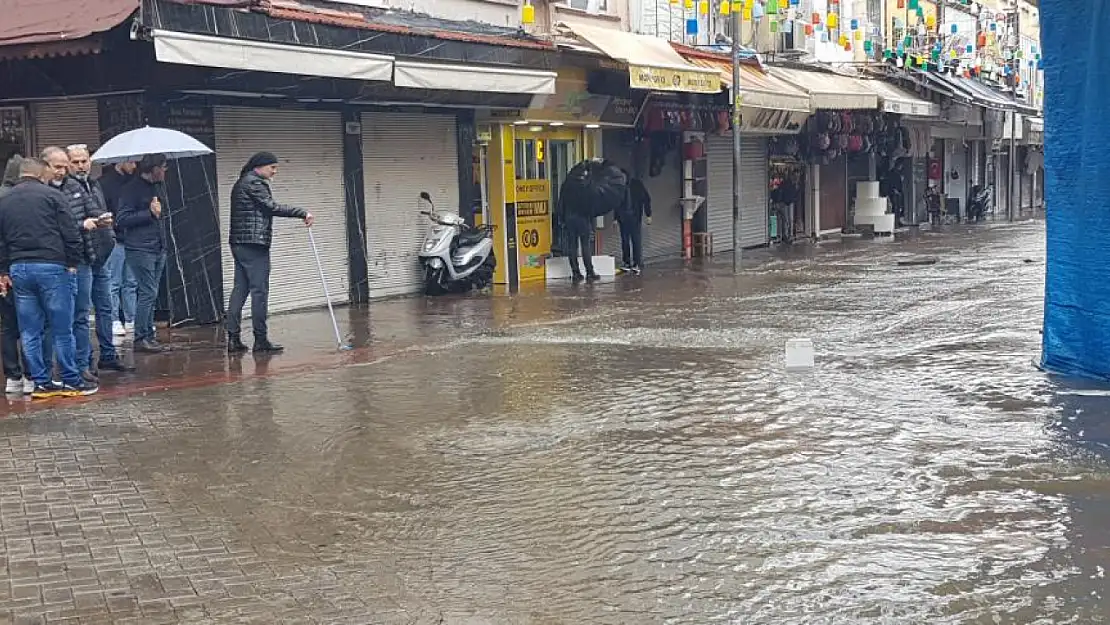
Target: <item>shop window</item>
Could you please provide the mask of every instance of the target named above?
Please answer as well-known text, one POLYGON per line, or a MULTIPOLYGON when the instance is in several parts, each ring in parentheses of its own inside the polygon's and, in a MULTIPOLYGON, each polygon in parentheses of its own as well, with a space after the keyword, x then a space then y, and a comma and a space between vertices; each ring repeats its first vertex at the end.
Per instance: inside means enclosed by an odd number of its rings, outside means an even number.
POLYGON ((566 4, 572 8, 589 12, 600 12, 604 13, 608 11, 608 5, 607 0, 567 0, 566 4))
POLYGON ((516 178, 520 180, 547 179, 546 154, 546 141, 538 138, 528 138, 526 139, 516 139, 514 152, 515 174, 516 178))

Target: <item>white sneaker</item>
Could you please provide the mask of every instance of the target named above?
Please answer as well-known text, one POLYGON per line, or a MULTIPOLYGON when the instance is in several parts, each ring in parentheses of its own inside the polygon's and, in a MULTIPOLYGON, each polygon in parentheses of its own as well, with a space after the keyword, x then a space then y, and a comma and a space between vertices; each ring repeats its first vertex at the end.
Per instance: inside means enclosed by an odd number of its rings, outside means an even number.
POLYGON ((126 336, 126 330, 124 324, 116 320, 113 324, 113 335, 119 337, 126 336))
POLYGON ((7 379, 5 390, 6 394, 23 394, 24 386, 22 379, 7 379))
POLYGON ((128 322, 124 324, 126 333, 131 334, 134 332, 134 322, 128 322))
POLYGON ((25 395, 31 395, 36 387, 35 383, 32 379, 24 378, 22 382, 23 383, 22 394, 25 395))

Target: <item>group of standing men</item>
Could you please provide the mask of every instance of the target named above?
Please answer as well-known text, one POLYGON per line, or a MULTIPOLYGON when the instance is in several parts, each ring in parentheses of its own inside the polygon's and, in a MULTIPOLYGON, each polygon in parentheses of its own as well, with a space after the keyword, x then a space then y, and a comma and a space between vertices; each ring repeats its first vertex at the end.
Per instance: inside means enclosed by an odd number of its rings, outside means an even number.
POLYGON ((165 156, 150 155, 137 162, 109 166, 98 180, 91 177, 91 156, 86 145, 44 148, 39 159, 13 157, 7 166, 0 195, 0 339, 7 392, 29 394, 36 398, 90 395, 99 389, 99 371, 131 371, 118 355, 112 337, 125 334, 130 324, 134 323, 134 348, 142 353, 162 351, 154 332, 154 308, 165 265, 166 253, 162 187, 167 168, 165 156), (89 325, 90 310, 95 309, 97 348, 95 361, 89 325), (55 364, 61 380, 54 379, 55 364))

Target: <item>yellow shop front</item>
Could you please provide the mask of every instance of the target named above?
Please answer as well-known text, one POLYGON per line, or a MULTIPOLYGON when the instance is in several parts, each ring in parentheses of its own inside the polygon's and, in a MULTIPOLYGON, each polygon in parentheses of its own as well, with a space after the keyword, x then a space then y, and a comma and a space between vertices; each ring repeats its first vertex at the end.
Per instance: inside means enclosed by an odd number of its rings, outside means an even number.
POLYGON ((583 160, 601 156, 601 129, 605 127, 632 127, 643 104, 643 96, 618 97, 592 94, 587 89, 587 70, 574 67, 559 69, 555 94, 547 98, 541 106, 527 109, 491 111, 479 120, 475 161, 478 165, 485 199, 482 219, 493 225, 498 259, 495 282, 513 288, 547 281, 549 259, 565 256, 567 245, 556 209, 560 189, 570 169, 583 160))

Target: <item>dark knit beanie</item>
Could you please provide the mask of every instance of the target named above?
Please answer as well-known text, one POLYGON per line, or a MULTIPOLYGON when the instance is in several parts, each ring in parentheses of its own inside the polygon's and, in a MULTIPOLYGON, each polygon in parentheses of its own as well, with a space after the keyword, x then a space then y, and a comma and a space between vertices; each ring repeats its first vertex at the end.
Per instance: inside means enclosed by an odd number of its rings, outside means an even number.
POLYGON ((262 151, 254 154, 247 162, 241 171, 241 176, 245 175, 256 168, 279 163, 278 157, 270 152, 262 151))

